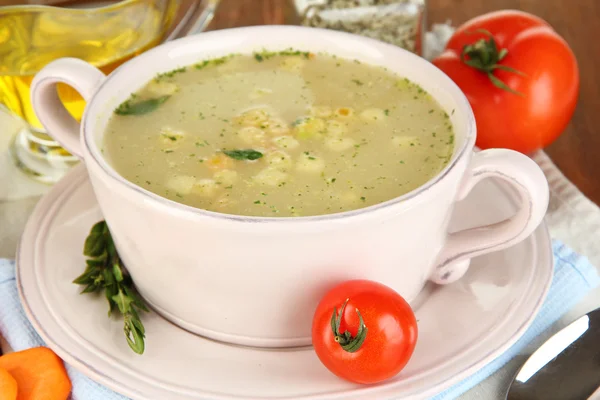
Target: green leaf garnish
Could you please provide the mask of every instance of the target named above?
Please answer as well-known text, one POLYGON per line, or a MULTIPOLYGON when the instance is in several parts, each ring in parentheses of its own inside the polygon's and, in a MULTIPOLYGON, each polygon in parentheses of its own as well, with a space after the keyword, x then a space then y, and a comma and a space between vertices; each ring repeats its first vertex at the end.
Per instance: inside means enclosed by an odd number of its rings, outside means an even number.
POLYGON ((124 291, 120 288, 117 294, 112 297, 112 299, 115 303, 119 309, 119 310, 122 314, 126 314, 130 309, 132 300, 128 297, 125 295, 124 291))
POLYGON ((256 160, 262 158, 263 154, 261 152, 251 149, 247 149, 243 150, 224 150, 223 153, 229 157, 238 160, 256 160))
POLYGON ((92 229, 89 235, 86 239, 84 246, 84 255, 91 257, 99 257, 103 253, 105 245, 103 233, 104 233, 104 225, 100 224, 95 224, 92 229))
POLYGON ((118 254, 108 227, 105 221, 100 221, 93 226, 85 242, 83 254, 89 257, 86 261, 86 268, 83 274, 76 278, 73 283, 84 286, 82 293, 94 293, 103 291, 109 305, 109 315, 116 310, 123 316, 126 340, 132 350, 141 355, 145 348, 145 329, 139 317, 138 310, 148 311, 147 307, 137 292, 130 276, 127 272, 118 254))
POLYGON ((165 95, 157 98, 153 98, 136 102, 132 102, 132 99, 129 99, 119 105, 114 111, 115 114, 124 116, 131 115, 141 115, 146 114, 155 110, 172 96, 168 95, 165 95))

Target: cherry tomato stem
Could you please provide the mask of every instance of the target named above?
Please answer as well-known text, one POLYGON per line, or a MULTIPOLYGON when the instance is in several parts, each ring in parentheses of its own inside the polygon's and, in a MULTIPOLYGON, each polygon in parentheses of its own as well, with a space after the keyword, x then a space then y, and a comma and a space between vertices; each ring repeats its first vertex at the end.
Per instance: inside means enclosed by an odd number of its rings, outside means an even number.
POLYGON ((365 326, 363 318, 358 309, 355 310, 359 318, 359 326, 358 331, 355 337, 347 330, 340 332, 340 328, 342 317, 349 299, 346 299, 339 312, 335 307, 333 313, 331 321, 332 329, 335 336, 334 339, 341 347, 344 350, 351 353, 359 350, 366 338, 368 328, 365 326))
POLYGON ((519 74, 524 76, 524 73, 508 66, 499 64, 509 52, 506 48, 499 49, 492 34, 485 30, 477 31, 488 36, 487 40, 483 38, 479 39, 473 43, 464 46, 460 56, 463 63, 486 74, 494 86, 520 96, 524 94, 512 89, 494 75, 494 71, 498 69, 519 74))

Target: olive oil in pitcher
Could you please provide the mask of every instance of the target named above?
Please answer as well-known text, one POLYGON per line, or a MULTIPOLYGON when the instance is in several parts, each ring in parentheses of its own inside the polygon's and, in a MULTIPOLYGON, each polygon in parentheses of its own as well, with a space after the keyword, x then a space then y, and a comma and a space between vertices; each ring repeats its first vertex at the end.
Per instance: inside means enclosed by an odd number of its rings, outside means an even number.
MULTIPOLYGON (((46 133, 34 113, 30 99, 30 84, 36 73, 51 61, 63 57, 76 57, 95 65, 105 73, 109 73, 128 59, 160 43, 171 24, 177 11, 178 0, 130 0, 115 2, 92 3, 84 0, 84 2, 53 4, 53 6, 23 5, 0 7, 0 107, 26 122, 23 129, 15 136, 11 150, 19 168, 41 181, 49 183, 57 180, 78 160, 59 146, 46 133)), ((66 85, 58 85, 59 96, 67 109, 76 119, 80 120, 86 103, 74 89, 66 85)))

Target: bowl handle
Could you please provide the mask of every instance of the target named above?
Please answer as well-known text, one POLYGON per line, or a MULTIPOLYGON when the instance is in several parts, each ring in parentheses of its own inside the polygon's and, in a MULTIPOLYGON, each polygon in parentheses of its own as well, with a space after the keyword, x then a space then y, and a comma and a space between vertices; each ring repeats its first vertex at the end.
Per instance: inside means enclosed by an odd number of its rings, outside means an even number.
POLYGON ((502 179, 511 185, 519 193, 521 200, 520 207, 516 214, 509 218, 493 224, 472 228, 449 234, 445 245, 438 257, 435 269, 430 279, 434 282, 440 284, 445 284, 453 282, 462 277, 469 267, 469 260, 473 257, 510 247, 525 239, 537 228, 544 218, 549 203, 549 190, 548 183, 542 170, 531 158, 518 152, 504 149, 490 149, 475 153, 457 194, 457 201, 465 198, 471 190, 480 180, 493 177, 502 179))
POLYGON ((87 103, 89 101, 106 77, 99 69, 79 59, 71 58, 62 58, 51 62, 37 73, 31 84, 31 97, 34 110, 38 118, 48 133, 67 150, 82 159, 82 146, 80 138, 80 125, 66 109, 59 98, 55 84, 61 82, 69 85, 77 90, 87 103))

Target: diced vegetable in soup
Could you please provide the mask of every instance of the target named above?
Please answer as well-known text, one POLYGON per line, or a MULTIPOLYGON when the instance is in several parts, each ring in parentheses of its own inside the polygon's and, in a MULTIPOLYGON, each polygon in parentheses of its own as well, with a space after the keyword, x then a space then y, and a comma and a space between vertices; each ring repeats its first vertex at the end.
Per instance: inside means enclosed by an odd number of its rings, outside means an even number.
POLYGON ((382 68, 325 54, 311 54, 291 50, 277 53, 265 52, 251 56, 235 55, 206 61, 159 75, 116 109, 107 127, 103 151, 108 160, 121 175, 138 185, 163 197, 198 208, 229 214, 276 217, 330 214, 356 209, 383 202, 404 194, 422 185, 436 174, 448 163, 454 148, 453 128, 448 115, 429 94, 417 85, 382 68))

